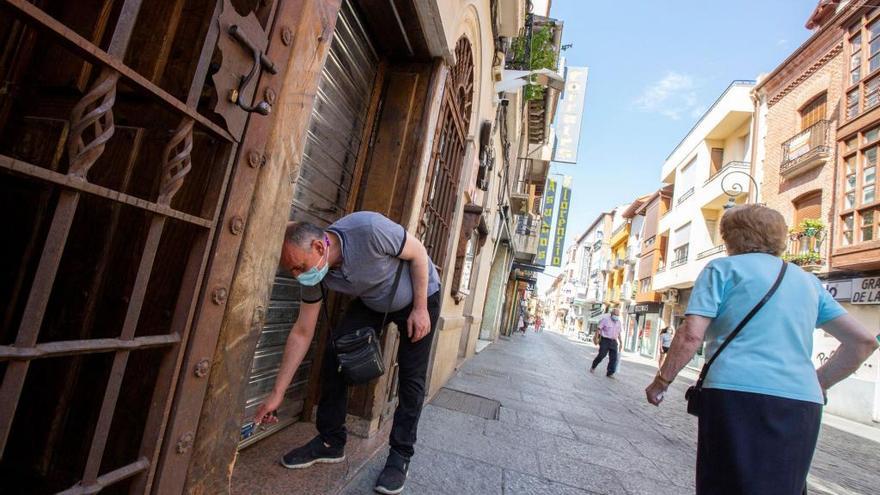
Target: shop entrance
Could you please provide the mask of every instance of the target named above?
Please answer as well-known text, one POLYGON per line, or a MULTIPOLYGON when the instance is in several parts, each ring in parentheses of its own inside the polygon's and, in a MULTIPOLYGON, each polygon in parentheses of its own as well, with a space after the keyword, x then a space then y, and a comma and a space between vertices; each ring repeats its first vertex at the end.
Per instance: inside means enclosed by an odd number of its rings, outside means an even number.
MULTIPOLYGON (((324 228, 352 210, 360 179, 358 160, 369 137, 370 126, 367 121, 378 73, 379 57, 362 18, 351 1, 344 1, 340 9, 328 55, 323 66, 307 133, 300 172, 295 184, 289 220, 310 222, 324 228)), ((278 411, 279 423, 256 431, 249 426, 255 410, 271 391, 279 371, 285 343, 298 313, 300 301, 300 286, 289 273, 279 270, 274 281, 264 323, 253 358, 246 388, 241 445, 246 446, 298 420, 306 405, 309 384, 318 352, 321 332, 316 332, 314 341, 286 393, 284 401, 278 411)))

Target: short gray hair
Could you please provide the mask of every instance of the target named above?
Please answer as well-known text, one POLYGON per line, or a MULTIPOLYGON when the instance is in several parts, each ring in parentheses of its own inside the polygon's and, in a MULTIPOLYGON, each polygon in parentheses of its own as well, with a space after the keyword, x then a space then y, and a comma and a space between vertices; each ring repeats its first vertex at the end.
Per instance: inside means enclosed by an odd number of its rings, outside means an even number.
POLYGON ((301 248, 306 249, 310 247, 312 241, 322 239, 324 235, 324 230, 309 222, 301 221, 303 222, 295 222, 288 224, 284 237, 285 241, 301 248))

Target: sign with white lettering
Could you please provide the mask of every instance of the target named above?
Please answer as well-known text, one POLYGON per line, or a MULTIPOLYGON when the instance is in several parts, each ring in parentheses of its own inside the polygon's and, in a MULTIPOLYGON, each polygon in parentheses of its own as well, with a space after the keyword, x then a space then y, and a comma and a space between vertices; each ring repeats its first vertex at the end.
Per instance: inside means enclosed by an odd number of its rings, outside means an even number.
POLYGON ((563 97, 558 109, 555 126, 556 132, 556 140, 551 161, 565 163, 577 163, 577 155, 580 138, 582 117, 584 108, 586 86, 588 75, 588 67, 567 67, 563 97))
POLYGON ((870 277, 866 278, 861 278, 853 279, 852 284, 852 288, 851 303, 863 305, 870 304, 880 304, 880 277, 870 277))
POLYGON ((853 279, 846 279, 848 280, 834 281, 824 283, 823 286, 832 296, 835 300, 842 301, 849 301, 852 295, 853 279))

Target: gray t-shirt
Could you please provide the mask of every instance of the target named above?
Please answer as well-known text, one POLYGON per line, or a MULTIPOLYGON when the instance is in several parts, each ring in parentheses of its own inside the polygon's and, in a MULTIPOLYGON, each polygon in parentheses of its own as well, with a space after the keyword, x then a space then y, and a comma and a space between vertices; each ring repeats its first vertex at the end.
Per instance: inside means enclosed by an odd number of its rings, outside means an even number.
MULTIPOLYGON (((406 236, 405 228, 376 212, 363 211, 349 214, 326 228, 340 239, 343 261, 341 266, 329 270, 322 283, 330 290, 358 297, 372 310, 382 312, 387 311, 398 263, 403 263, 403 269, 391 309, 397 311, 411 304, 413 298, 409 263, 398 258, 404 247, 406 236)), ((309 303, 322 300, 321 286, 302 286, 301 301, 309 303)), ((426 294, 431 295, 440 289, 439 274, 429 257, 428 289, 426 294)))

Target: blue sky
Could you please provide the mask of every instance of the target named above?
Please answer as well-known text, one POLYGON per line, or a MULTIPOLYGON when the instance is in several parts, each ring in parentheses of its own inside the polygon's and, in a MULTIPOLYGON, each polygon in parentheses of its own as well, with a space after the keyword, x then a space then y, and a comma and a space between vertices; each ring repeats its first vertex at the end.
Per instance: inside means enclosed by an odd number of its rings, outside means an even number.
MULTIPOLYGON (((590 70, 577 164, 553 164, 551 171, 573 176, 573 192, 566 247, 602 212, 654 190, 659 186, 660 169, 665 158, 690 129, 702 113, 734 79, 755 79, 759 74, 770 72, 811 35, 804 25, 817 2, 812 0, 630 0, 625 2, 585 0, 552 0, 550 16, 564 21, 563 42, 574 46, 563 53, 569 66, 588 66, 590 70)), ((550 277, 539 277, 541 292, 549 285, 550 277)), ((549 267, 545 273, 555 275, 557 270, 549 267)))

